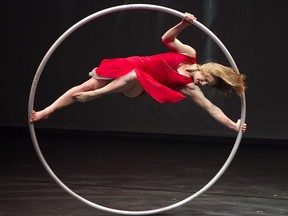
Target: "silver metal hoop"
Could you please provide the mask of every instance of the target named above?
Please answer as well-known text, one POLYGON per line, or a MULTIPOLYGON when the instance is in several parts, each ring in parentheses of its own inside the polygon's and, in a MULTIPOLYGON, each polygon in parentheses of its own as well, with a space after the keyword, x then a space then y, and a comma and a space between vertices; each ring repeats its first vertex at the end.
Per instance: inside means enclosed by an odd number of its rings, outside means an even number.
MULTIPOLYGON (((185 204, 192 200, 209 189, 222 175, 227 169, 234 157, 240 144, 242 137, 242 131, 239 130, 233 147, 227 159, 224 164, 215 176, 203 187, 197 192, 177 203, 164 207, 156 209, 140 211, 131 211, 121 210, 105 207, 92 202, 82 197, 74 192, 63 183, 54 173, 46 161, 40 149, 33 124, 29 123, 29 128, 32 141, 37 154, 44 167, 49 174, 56 182, 62 188, 71 195, 79 200, 92 207, 101 210, 112 213, 127 215, 150 215, 170 210, 185 204)), ((50 48, 42 60, 37 70, 33 80, 29 96, 28 113, 28 122, 32 112, 33 111, 36 89, 43 70, 50 57, 60 44, 71 34, 85 24, 102 16, 119 11, 130 10, 154 10, 170 14, 181 18, 181 19, 185 18, 185 14, 176 10, 161 6, 148 4, 128 4, 108 8, 95 13, 79 21, 71 27, 58 38, 50 48)), ((232 57, 229 52, 220 40, 206 27, 198 21, 196 20, 192 23, 209 36, 219 47, 225 55, 232 67, 238 70, 236 65, 232 57)), ((240 129, 245 122, 246 114, 246 103, 245 94, 243 94, 241 98, 241 112, 240 129)))

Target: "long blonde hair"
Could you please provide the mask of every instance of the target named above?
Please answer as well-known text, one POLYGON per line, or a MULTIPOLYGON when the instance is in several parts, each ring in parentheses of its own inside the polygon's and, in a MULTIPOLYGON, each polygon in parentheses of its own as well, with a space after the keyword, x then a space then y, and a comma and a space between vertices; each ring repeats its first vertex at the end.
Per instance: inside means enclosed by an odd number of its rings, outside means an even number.
POLYGON ((202 73, 207 74, 211 74, 216 80, 216 84, 212 87, 214 87, 223 91, 226 96, 234 91, 238 96, 241 96, 245 91, 247 87, 245 83, 246 76, 242 74, 238 73, 238 72, 235 68, 225 66, 214 62, 210 62, 202 65, 198 65, 198 68, 202 73))

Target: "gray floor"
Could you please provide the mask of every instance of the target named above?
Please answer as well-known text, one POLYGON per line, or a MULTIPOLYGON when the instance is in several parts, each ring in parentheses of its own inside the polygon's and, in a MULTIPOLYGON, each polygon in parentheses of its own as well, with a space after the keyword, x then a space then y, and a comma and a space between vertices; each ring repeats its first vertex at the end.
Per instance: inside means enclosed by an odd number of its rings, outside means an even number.
MULTIPOLYGON (((64 131, 39 131, 38 138, 43 153, 49 165, 58 177, 73 191, 88 200, 109 208, 136 211, 156 209, 171 205, 189 197, 204 186, 219 170, 227 158, 232 148, 231 140, 219 139, 203 139, 199 138, 150 136, 138 134, 134 135, 76 133, 64 131)), ((288 146, 277 142, 265 140, 265 144, 261 144, 258 140, 248 140, 244 139, 232 163, 224 174, 209 190, 182 206, 157 214, 168 216, 184 216, 188 215, 207 216, 242 216, 263 215, 267 216, 288 215, 288 146)), ((21 215, 62 216, 75 215, 80 216, 93 215, 98 216, 115 215, 91 207, 81 202, 64 191, 48 174, 40 162, 33 148, 28 129, 2 128, 0 152, 1 161, 0 170, 0 215, 11 216, 21 215)))

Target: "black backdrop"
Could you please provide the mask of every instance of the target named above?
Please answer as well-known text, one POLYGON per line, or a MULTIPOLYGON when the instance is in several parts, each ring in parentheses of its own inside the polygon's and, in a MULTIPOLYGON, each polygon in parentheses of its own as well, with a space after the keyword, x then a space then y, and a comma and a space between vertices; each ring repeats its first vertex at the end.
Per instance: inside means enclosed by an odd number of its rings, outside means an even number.
MULTIPOLYGON (((242 73, 246 74, 249 88, 246 94, 247 100, 247 121, 249 128, 245 136, 251 138, 288 139, 287 90, 286 86, 288 75, 286 68, 287 34, 286 28, 288 23, 285 1, 277 0, 273 1, 211 0, 156 0, 152 1, 114 0, 81 1, 77 0, 39 1, 12 1, 4 1, 0 6, 1 28, 1 74, 1 88, 0 126, 27 127, 27 113, 28 97, 33 77, 40 62, 47 50, 64 31, 81 19, 102 9, 122 4, 137 3, 150 3, 169 7, 182 12, 191 12, 220 38, 232 55, 242 73)), ((35 109, 44 108, 70 87, 88 79, 88 72, 98 65, 103 58, 123 57, 131 55, 148 55, 166 51, 160 40, 161 35, 170 27, 181 20, 171 15, 153 11, 125 11, 104 16, 86 25, 73 34, 57 49, 44 70, 39 83, 35 100, 35 109)), ((147 95, 134 99, 129 99, 119 95, 110 95, 85 104, 75 104, 56 113, 48 119, 35 125, 40 128, 58 128, 99 131, 131 132, 190 135, 221 136, 235 136, 235 133, 219 125, 204 112, 197 107, 188 99, 176 104, 159 104, 147 95)), ((192 25, 179 36, 182 41, 191 45, 197 50, 199 63, 211 60, 226 64, 227 60, 217 46, 210 41, 208 37, 192 25)), ((235 96, 225 98, 215 90, 203 89, 206 95, 235 121, 240 117, 240 99, 235 96)))

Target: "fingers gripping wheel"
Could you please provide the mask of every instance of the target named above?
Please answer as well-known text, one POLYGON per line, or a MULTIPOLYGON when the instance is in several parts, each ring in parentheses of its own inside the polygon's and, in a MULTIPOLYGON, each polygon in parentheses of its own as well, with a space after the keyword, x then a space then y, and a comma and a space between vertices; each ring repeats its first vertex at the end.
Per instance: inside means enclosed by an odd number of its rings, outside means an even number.
MULTIPOLYGON (((161 208, 142 211, 130 211, 114 209, 102 206, 92 202, 82 197, 74 192, 63 183, 54 173, 47 163, 40 149, 35 132, 34 125, 29 123, 29 128, 32 141, 37 154, 44 167, 49 174, 56 182, 60 186, 68 193, 79 200, 92 207, 97 209, 116 214, 131 215, 150 215, 170 210, 187 203, 206 191, 219 179, 229 166, 235 155, 242 139, 242 130, 239 130, 235 143, 225 163, 214 177, 203 187, 197 192, 177 203, 161 208)), ((127 4, 108 8, 97 12, 81 20, 75 24, 60 36, 50 48, 42 60, 37 70, 33 80, 29 96, 28 113, 28 119, 29 119, 33 110, 35 95, 39 79, 46 64, 49 60, 51 56, 60 44, 71 34, 82 26, 102 16, 115 12, 129 10, 154 10, 170 14, 185 19, 185 14, 170 8, 156 5, 146 4, 127 4)), ((193 24, 209 36, 219 47, 222 50, 232 67, 238 69, 232 57, 229 52, 220 40, 206 27, 196 20, 194 20, 193 24)), ((246 116, 246 105, 245 94, 243 94, 241 98, 241 113, 240 128, 244 124, 246 116)))

